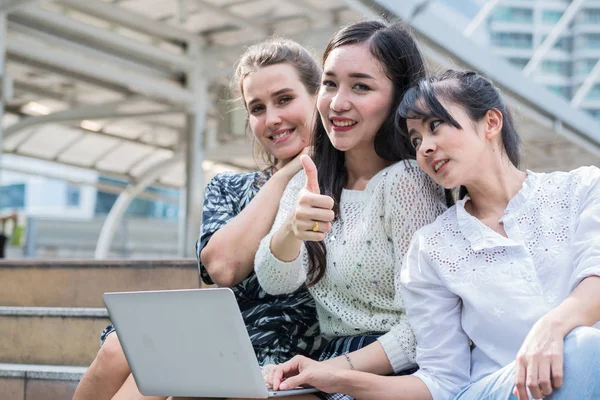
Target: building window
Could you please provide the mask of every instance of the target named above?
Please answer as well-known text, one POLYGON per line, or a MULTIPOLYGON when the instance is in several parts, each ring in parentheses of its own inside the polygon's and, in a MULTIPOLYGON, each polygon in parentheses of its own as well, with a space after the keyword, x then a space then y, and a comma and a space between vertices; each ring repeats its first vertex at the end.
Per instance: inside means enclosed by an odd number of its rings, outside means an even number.
MULTIPOLYGON (((564 37, 562 38, 558 38, 555 42, 553 46, 554 49, 559 49, 567 51, 570 51, 572 47, 572 40, 573 39, 564 37)), ((540 45, 546 40, 547 36, 548 35, 544 35, 539 45, 540 45)))
POLYGON ((595 85, 592 89, 591 88, 587 94, 586 99, 592 100, 596 100, 600 99, 600 85, 595 85))
POLYGON ((529 23, 533 22, 533 9, 529 8, 505 7, 497 7, 492 16, 493 21, 511 22, 520 23, 529 23))
POLYGON ((592 70, 596 64, 598 60, 592 59, 583 59, 585 60, 580 60, 575 63, 575 72, 579 74, 589 74, 592 70))
MULTIPOLYGON (((129 206, 125 214, 126 216, 144 218, 177 219, 179 210, 179 191, 174 189, 168 189, 149 187, 143 193, 162 197, 163 198, 151 199, 138 197, 133 200, 129 206), (168 201, 161 199, 170 197, 173 201, 168 201)), ((99 190, 97 193, 95 215, 100 216, 108 214, 108 213, 116 201, 118 194, 99 190)), ((99 177, 98 182, 122 187, 124 190, 126 183, 122 181, 105 177, 99 177)))
POLYGON ((557 23, 560 19, 562 17, 563 11, 549 10, 544 10, 542 15, 542 19, 544 23, 553 24, 557 23))
POLYGON ((517 48, 521 49, 526 48, 532 48, 533 40, 532 34, 523 33, 503 32, 493 32, 491 38, 493 44, 499 47, 513 48, 517 48))
POLYGON ((25 184, 14 184, 0 187, 0 208, 15 209, 23 209, 25 206, 26 189, 25 184))
POLYGON ((585 9, 579 13, 579 17, 578 20, 585 23, 591 23, 596 24, 600 23, 600 10, 594 9, 585 9))
POLYGON ((582 44, 580 45, 585 49, 600 49, 600 34, 586 34, 588 35, 583 35, 578 38, 578 44, 582 44))
POLYGON ((570 89, 567 87, 563 86, 549 85, 548 88, 549 89, 559 95, 566 98, 570 98, 570 89))
POLYGON ((600 120, 600 110, 585 110, 594 118, 600 120))
POLYGON ((512 64, 516 66, 517 68, 522 69, 526 66, 529 60, 528 58, 508 58, 507 60, 512 64))
POLYGON ((75 185, 69 184, 67 184, 66 193, 66 202, 68 207, 78 207, 80 204, 80 187, 75 185))
POLYGON ((570 73, 569 62, 553 61, 544 61, 542 64, 542 71, 548 73, 560 74, 561 75, 568 76, 570 73))

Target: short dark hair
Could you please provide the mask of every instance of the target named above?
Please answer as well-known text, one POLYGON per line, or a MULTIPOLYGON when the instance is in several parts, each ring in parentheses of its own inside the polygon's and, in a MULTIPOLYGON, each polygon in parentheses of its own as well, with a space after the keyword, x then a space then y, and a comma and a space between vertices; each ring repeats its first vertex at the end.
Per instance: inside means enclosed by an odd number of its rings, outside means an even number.
MULTIPOLYGON (((460 125, 440 102, 441 98, 462 107, 470 118, 475 122, 481 121, 489 110, 496 109, 503 115, 503 121, 501 135, 502 146, 509 159, 515 166, 519 167, 521 157, 520 153, 521 141, 516 130, 513 117, 500 92, 490 80, 473 71, 462 71, 449 70, 438 75, 421 80, 406 92, 397 111, 397 122, 408 143, 407 119, 420 119, 433 118, 441 120, 457 128, 462 129, 460 125)), ((467 193, 466 188, 461 187, 458 198, 463 198, 467 193)))

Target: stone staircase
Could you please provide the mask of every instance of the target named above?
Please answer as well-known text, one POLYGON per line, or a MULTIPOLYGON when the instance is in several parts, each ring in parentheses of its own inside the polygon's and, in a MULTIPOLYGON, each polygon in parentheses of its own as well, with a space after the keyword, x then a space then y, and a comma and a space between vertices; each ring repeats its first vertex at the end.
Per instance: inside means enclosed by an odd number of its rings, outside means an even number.
POLYGON ((131 291, 198 288, 200 284, 196 261, 192 259, 180 260, 41 261, 0 261, 0 400, 70 400, 80 378, 94 358, 98 350, 100 332, 110 322, 102 300, 103 293, 111 291, 131 291))

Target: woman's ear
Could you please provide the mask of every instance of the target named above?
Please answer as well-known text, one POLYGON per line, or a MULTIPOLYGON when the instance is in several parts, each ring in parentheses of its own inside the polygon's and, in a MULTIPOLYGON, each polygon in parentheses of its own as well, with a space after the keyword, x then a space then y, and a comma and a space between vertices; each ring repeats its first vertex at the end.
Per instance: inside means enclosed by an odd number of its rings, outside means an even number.
POLYGON ((491 109, 487 111, 487 112, 484 118, 485 127, 485 135, 487 139, 491 139, 499 135, 501 132, 503 124, 503 114, 499 110, 495 109, 491 109))

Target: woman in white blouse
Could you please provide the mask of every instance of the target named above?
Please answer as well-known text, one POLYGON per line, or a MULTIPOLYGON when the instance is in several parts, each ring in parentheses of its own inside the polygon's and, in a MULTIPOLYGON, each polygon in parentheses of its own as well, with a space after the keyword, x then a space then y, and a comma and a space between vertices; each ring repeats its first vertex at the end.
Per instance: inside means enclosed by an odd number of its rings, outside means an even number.
POLYGON ((432 224, 421 229, 414 235, 401 276, 405 306, 418 343, 416 360, 421 369, 409 377, 379 377, 328 370, 302 358, 294 359, 295 367, 303 372, 286 384, 310 383, 324 390, 342 390, 362 399, 478 399, 501 400, 519 398, 600 399, 600 277, 600 169, 593 167, 580 168, 571 172, 538 173, 519 171, 519 141, 512 119, 498 90, 486 79, 473 72, 449 72, 423 81, 407 92, 399 108, 400 123, 416 150, 418 163, 436 182, 447 188, 460 188, 460 200, 432 224))
MULTIPOLYGON (((291 180, 281 200, 278 214, 270 234, 262 241, 255 259, 255 270, 262 287, 271 294, 289 293, 306 283, 316 302, 321 332, 331 341, 320 358, 330 365, 380 374, 411 373, 415 366, 415 341, 404 310, 401 294, 395 290, 394 271, 401 263, 414 232, 434 219, 445 210, 444 192, 410 160, 415 153, 394 125, 394 113, 405 90, 424 75, 423 60, 414 40, 406 29, 399 25, 388 25, 380 21, 364 21, 345 27, 335 35, 325 50, 323 80, 316 104, 320 115, 313 136, 315 163, 307 155, 302 161, 305 168, 291 180)), ((278 390, 282 372, 279 367, 270 367, 268 381, 278 390)), ((345 396, 320 393, 317 397, 341 399, 345 396)))

